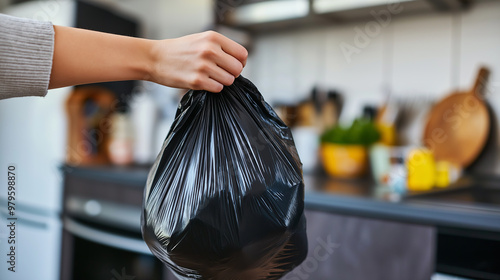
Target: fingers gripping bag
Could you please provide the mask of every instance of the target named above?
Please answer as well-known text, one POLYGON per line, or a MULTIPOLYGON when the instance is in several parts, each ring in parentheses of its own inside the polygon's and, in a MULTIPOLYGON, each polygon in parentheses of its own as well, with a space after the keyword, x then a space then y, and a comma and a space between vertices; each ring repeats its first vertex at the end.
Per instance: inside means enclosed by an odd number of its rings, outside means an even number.
POLYGON ((307 255, 306 223, 304 213, 304 188, 301 165, 290 130, 265 101, 255 86, 248 80, 240 76, 235 81, 233 85, 225 87, 221 93, 191 90, 181 100, 175 119, 158 156, 149 174, 145 191, 141 221, 143 237, 153 254, 172 270, 179 279, 249 280, 278 279, 301 263, 307 255))

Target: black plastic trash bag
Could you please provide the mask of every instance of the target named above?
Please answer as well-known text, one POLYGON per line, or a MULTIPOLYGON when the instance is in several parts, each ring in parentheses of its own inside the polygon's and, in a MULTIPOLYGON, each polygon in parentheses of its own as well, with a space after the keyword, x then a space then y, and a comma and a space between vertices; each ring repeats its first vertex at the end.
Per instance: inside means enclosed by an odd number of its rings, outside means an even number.
POLYGON ((231 86, 225 87, 222 93, 212 93, 204 91, 189 91, 182 99, 173 124, 163 145, 162 150, 150 172, 145 191, 142 218, 142 231, 144 239, 155 256, 172 269, 179 279, 251 280, 264 279, 278 279, 302 262, 307 255, 307 245, 303 198, 304 192, 301 164, 289 129, 266 102, 253 84, 241 76, 231 86))

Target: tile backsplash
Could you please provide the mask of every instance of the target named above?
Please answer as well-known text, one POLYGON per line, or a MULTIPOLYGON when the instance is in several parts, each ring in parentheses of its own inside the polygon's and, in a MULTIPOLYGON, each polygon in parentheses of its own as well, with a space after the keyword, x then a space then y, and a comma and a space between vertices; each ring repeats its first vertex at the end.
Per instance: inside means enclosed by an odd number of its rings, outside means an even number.
POLYGON ((293 102, 305 99, 314 85, 337 89, 346 95, 346 104, 342 119, 348 122, 362 111, 360 106, 367 104, 381 105, 389 94, 399 99, 418 100, 422 99, 437 100, 458 89, 467 89, 471 87, 477 71, 482 64, 492 69, 487 94, 487 100, 492 109, 492 116, 495 120, 489 145, 483 154, 473 166, 473 170, 479 173, 494 174, 500 175, 500 133, 498 117, 500 113, 500 1, 477 2, 470 10, 457 13, 432 13, 393 17, 384 25, 373 28, 369 20, 339 25, 324 26, 255 36, 254 46, 244 73, 256 84, 269 102, 293 102))

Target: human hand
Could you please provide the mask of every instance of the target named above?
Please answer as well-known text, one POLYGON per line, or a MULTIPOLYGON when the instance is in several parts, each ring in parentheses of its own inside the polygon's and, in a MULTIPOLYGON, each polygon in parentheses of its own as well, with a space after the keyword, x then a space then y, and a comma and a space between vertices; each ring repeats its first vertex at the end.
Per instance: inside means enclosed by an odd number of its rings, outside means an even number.
POLYGON ((226 37, 213 31, 209 31, 173 39, 168 39, 155 42, 152 47, 151 53, 153 60, 149 75, 151 81, 171 87, 199 90, 206 90, 212 92, 220 92, 224 86, 229 86, 234 82, 235 78, 239 76, 245 66, 248 54, 247 50, 242 46, 226 37))

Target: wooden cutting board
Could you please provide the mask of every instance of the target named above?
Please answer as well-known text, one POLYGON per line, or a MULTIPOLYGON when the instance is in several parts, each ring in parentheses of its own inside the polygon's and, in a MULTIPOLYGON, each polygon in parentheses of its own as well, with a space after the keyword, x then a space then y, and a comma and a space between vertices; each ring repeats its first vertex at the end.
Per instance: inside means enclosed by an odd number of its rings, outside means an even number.
POLYGON ((478 156, 481 152, 488 138, 490 130, 490 117, 487 105, 484 100, 484 93, 490 71, 484 67, 479 70, 473 87, 468 91, 454 92, 435 105, 430 112, 423 136, 423 141, 426 146, 433 151, 436 160, 445 160, 463 167, 469 166, 478 156))

